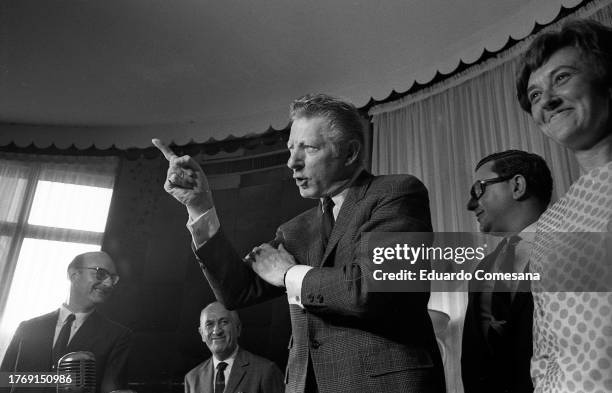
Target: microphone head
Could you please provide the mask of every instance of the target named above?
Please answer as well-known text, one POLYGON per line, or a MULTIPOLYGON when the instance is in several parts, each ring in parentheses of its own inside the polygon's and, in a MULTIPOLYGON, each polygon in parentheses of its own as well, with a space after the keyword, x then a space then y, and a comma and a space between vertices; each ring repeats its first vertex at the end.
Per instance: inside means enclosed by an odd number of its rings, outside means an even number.
POLYGON ((58 377, 57 393, 95 393, 96 385, 96 376, 95 357, 93 353, 85 351, 78 351, 69 353, 61 357, 58 362, 57 369, 58 376, 65 375, 70 377, 64 379, 64 382, 58 377))

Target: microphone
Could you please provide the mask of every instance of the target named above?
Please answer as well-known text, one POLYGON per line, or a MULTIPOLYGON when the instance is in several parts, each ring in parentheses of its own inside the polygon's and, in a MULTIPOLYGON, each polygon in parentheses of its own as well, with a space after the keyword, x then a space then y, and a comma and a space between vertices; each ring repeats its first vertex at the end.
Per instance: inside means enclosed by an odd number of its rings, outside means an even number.
POLYGON ((75 352, 71 352, 61 357, 58 362, 57 367, 58 380, 57 387, 57 393, 95 393, 96 387, 96 370, 95 357, 93 353, 85 351, 79 351, 75 352), (62 381, 62 375, 68 377, 62 381))

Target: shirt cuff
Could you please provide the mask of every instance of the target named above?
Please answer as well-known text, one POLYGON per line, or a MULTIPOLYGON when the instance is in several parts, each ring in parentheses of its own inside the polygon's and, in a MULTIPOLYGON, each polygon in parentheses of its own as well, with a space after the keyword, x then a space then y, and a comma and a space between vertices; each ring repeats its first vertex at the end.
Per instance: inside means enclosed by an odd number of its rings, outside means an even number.
POLYGON ((191 234, 193 243, 196 249, 201 247, 217 233, 220 227, 218 216, 214 207, 204 212, 202 215, 192 220, 190 216, 186 225, 191 234))
POLYGON ((297 305, 302 308, 301 296, 302 284, 304 278, 308 271, 314 267, 303 265, 295 265, 288 270, 285 277, 285 283, 287 294, 289 304, 293 304, 297 305))

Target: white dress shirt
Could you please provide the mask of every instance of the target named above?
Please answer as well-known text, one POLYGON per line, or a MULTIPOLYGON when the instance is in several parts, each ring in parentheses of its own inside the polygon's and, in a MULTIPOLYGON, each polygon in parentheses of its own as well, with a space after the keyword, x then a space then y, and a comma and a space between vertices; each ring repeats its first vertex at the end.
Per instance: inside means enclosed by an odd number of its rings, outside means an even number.
POLYGON ((214 373, 213 384, 216 379, 218 371, 217 367, 220 362, 225 362, 227 365, 224 371, 224 376, 226 387, 229 381, 229 377, 231 374, 231 370, 237 354, 239 347, 237 345, 234 351, 227 359, 221 360, 217 359, 215 355, 212 356, 214 373))
POLYGON ((68 343, 70 342, 78 330, 83 324, 87 318, 93 311, 77 313, 73 312, 69 309, 65 303, 59 308, 59 317, 56 325, 54 337, 53 344, 54 345, 65 322, 67 317, 71 314, 75 314, 75 319, 72 324, 68 343))

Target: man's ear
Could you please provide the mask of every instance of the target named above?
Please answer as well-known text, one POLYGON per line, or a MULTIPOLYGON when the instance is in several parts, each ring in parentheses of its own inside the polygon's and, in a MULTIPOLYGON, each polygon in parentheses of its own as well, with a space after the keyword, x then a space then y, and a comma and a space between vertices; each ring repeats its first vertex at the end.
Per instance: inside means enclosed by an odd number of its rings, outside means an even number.
POLYGON ((345 166, 350 166, 357 162, 360 154, 361 148, 360 144, 355 140, 348 141, 348 145, 346 149, 346 155, 345 166))
POLYGON ((72 282, 75 276, 75 275, 79 274, 79 273, 78 269, 70 269, 69 271, 68 269, 67 276, 68 280, 72 282))
POLYGON ((525 177, 520 174, 516 174, 510 181, 512 187, 512 191, 514 200, 524 200, 527 196, 527 186, 525 177))

